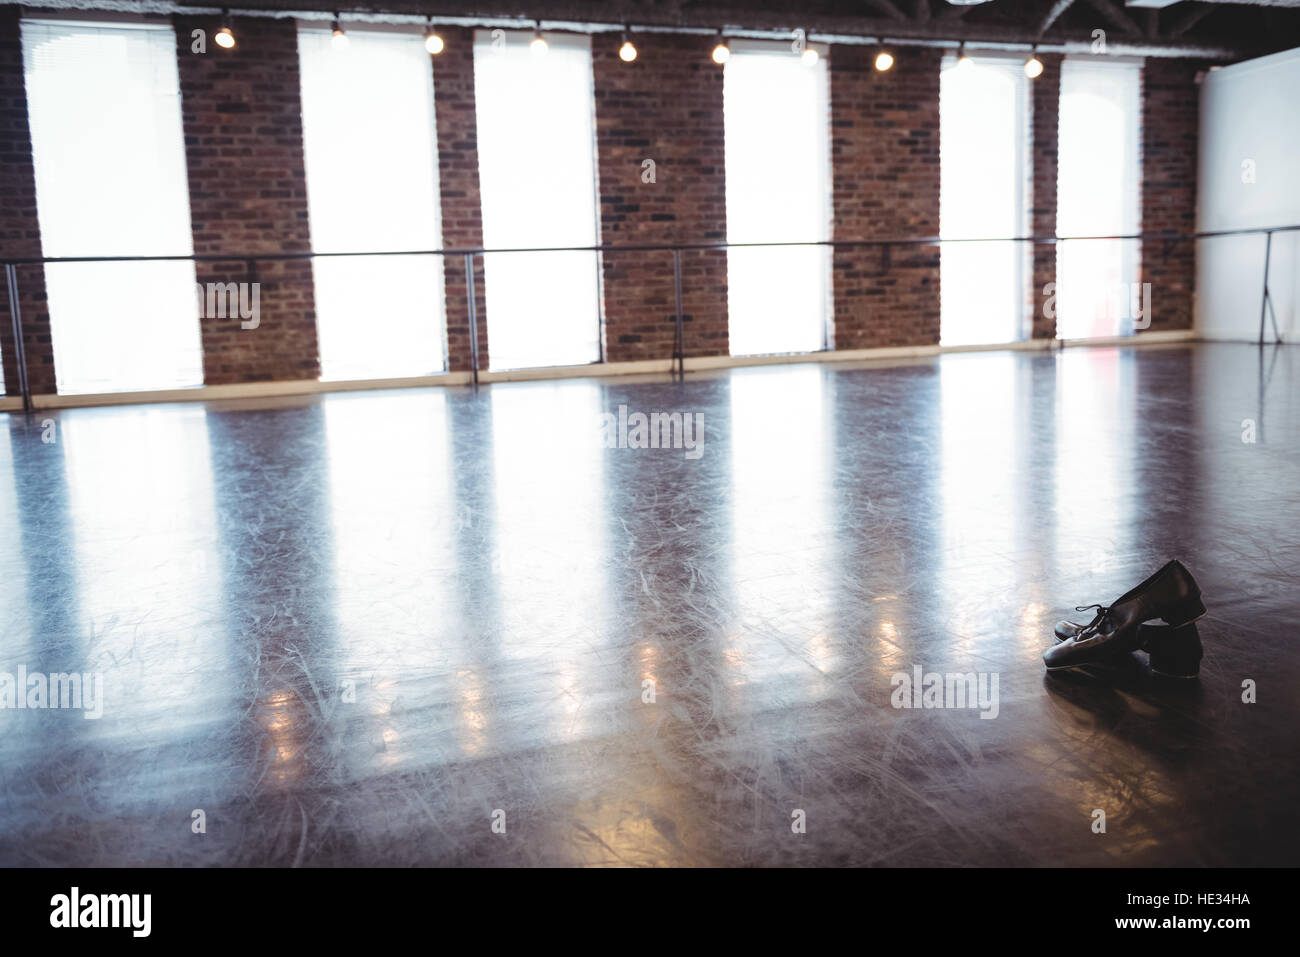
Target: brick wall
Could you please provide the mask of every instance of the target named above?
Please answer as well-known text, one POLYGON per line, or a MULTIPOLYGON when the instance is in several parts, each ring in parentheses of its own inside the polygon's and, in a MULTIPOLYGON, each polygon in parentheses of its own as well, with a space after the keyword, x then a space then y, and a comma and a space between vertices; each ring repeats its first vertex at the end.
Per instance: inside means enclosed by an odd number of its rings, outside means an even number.
MULTIPOLYGON (((220 24, 216 17, 174 17, 195 254, 307 252, 311 249, 304 165, 296 25, 294 21, 237 17, 233 27, 239 42, 234 50, 222 50, 210 41, 220 24), (206 29, 209 40, 206 54, 191 53, 191 30, 206 29)), ((198 282, 261 282, 260 326, 243 330, 238 319, 204 319, 200 322, 206 384, 317 378, 319 367, 311 261, 259 263, 252 278, 241 262, 198 264, 198 282)))
MULTIPOLYGON (((1147 58, 1142 74, 1141 195, 1142 231, 1193 233, 1196 223, 1197 166, 1200 87, 1195 82, 1197 72, 1206 66, 1199 61, 1147 58)), ((1142 250, 1141 281, 1151 283, 1151 330, 1192 329, 1195 270, 1195 243, 1187 242, 1168 244, 1159 241, 1145 243, 1142 250)))
MULTIPOLYGON (((17 258, 38 257, 42 254, 36 204, 35 183, 17 7, 0 7, 0 251, 0 255, 17 258)), ((36 394, 56 392, 52 342, 42 266, 27 266, 18 268, 23 336, 31 391, 36 394)), ((13 396, 20 392, 7 290, 0 289, 0 344, 6 392, 13 396)))
MULTIPOLYGON (((1031 109, 1031 169, 1032 173, 1030 231, 1034 236, 1055 236, 1057 226, 1057 207, 1060 81, 1062 55, 1042 53, 1037 56, 1044 65, 1043 73, 1030 83, 1031 109)), ((1044 287, 1056 281, 1057 246, 1035 244, 1032 248, 1031 287, 1027 292, 1031 306, 1032 322, 1031 336, 1035 339, 1054 339, 1056 334, 1056 318, 1044 315, 1044 287)))
MULTIPOLYGON (((212 17, 175 17, 194 240, 198 254, 310 250, 295 24, 287 20, 239 18, 237 49, 191 53, 190 29, 218 27, 212 17)), ((692 242, 726 238, 723 71, 709 60, 712 37, 638 34, 638 61, 627 65, 617 58, 620 37, 604 33, 592 39, 602 243, 614 244, 692 242), (655 162, 654 183, 641 178, 646 158, 655 162)), ((939 50, 901 49, 891 72, 873 70, 874 48, 836 44, 830 56, 833 234, 838 240, 939 233, 939 50)), ((841 349, 938 343, 940 282, 938 248, 896 247, 885 262, 880 249, 838 250, 834 257, 834 344, 841 349)), ((236 320, 201 320, 206 382, 213 383, 315 378, 319 369, 310 260, 259 265, 256 278, 263 284, 261 328, 243 331, 236 320)), ((1143 229, 1183 231, 1194 229, 1198 62, 1150 59, 1144 74, 1142 203, 1143 229)), ((471 29, 448 27, 446 52, 433 60, 443 244, 449 247, 482 245, 471 29)), ((667 357, 673 351, 674 305, 670 254, 606 254, 603 267, 606 357, 611 361, 667 357)), ((12 255, 38 255, 39 245, 16 7, 0 8, 0 235, 12 255)), ((726 254, 710 251, 683 255, 687 355, 728 354, 726 254)), ((1038 235, 1055 232, 1060 56, 1044 55, 1045 72, 1033 84, 1031 230, 1038 235)), ((1150 243, 1143 256, 1142 279, 1153 284, 1154 329, 1191 327, 1194 248, 1150 243)), ((27 268, 23 275, 24 316, 34 392, 54 391, 53 358, 41 271, 27 268)), ((448 353, 452 370, 470 368, 464 260, 456 256, 445 263, 448 353)), ((1055 278, 1055 248, 1041 245, 1033 250, 1034 337, 1053 337, 1054 323, 1041 314, 1041 288, 1055 278)), ((488 367, 487 305, 480 257, 476 290, 481 368, 488 367)), ((17 388, 5 298, 0 294, 0 340, 9 392, 17 388)), ((199 266, 198 281, 246 281, 245 265, 237 262, 199 266)))
MULTIPOLYGON (((894 68, 884 73, 874 70, 875 48, 836 45, 830 55, 831 149, 835 239, 939 235, 939 98, 940 50, 913 48, 897 53, 894 68)), ((889 252, 888 269, 883 269, 880 249, 837 249, 834 256, 834 344, 837 349, 936 344, 939 340, 939 252, 937 247, 896 247, 889 252)))
MULTIPOLYGON (((443 248, 483 246, 477 149, 477 132, 472 28, 438 28, 446 44, 444 52, 433 59, 442 227, 443 248)), ((468 313, 468 301, 464 257, 445 257, 444 268, 448 361, 451 371, 465 371, 472 368, 468 313)), ((475 300, 480 370, 489 367, 487 309, 482 255, 475 258, 475 300)))
MULTIPOLYGON (((723 112, 723 69, 710 60, 713 37, 636 33, 637 60, 629 64, 618 59, 619 34, 597 34, 592 40, 602 244, 647 244, 725 241, 727 233, 723 112), (643 182, 643 161, 654 161, 654 182, 643 182)), ((671 252, 604 254, 603 268, 606 357, 611 361, 664 358, 673 354, 675 303, 671 252)), ((684 350, 687 356, 728 355, 727 262, 723 250, 682 253, 684 350)))

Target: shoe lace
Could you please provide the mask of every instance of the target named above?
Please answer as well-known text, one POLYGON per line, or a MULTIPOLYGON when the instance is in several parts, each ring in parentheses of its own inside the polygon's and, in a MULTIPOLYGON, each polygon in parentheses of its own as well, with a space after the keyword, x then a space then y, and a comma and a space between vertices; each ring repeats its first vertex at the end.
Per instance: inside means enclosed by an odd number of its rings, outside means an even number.
POLYGON ((1098 609, 1097 613, 1093 620, 1081 630, 1080 636, 1097 632, 1105 624, 1110 620, 1111 607, 1096 603, 1088 605, 1075 606, 1075 610, 1080 612, 1092 609, 1098 609))

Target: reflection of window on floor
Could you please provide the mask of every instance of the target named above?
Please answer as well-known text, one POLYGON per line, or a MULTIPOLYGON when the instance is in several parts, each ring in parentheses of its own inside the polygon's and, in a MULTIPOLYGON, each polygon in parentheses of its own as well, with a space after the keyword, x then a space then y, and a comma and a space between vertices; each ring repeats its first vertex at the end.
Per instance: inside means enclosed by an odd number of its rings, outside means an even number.
MULTIPOLYGON (((505 32, 503 42, 493 42, 493 31, 477 31, 474 50, 477 135, 484 242, 486 248, 547 248, 597 245, 597 228, 594 115, 590 37, 547 33, 545 53, 531 49, 532 33, 505 32)), ((499 369, 591 363, 600 360, 598 257, 592 252, 489 254, 484 263, 486 288, 490 365, 499 369)))
MULTIPOLYGON (((843 645, 833 638, 836 627, 833 590, 820 584, 834 579, 840 558, 834 543, 840 517, 835 503, 834 376, 814 364, 740 370, 728 379, 729 407, 723 407, 731 455, 726 467, 731 480, 730 508, 729 609, 735 620, 725 628, 732 636, 719 659, 724 669, 717 690, 726 700, 787 706, 825 694, 825 676, 846 665, 843 645), (750 639, 754 627, 780 629, 782 645, 795 655, 772 655, 750 639)), ((719 517, 726 529, 725 507, 719 517)))
MULTIPOLYGON (((328 29, 303 29, 299 41, 306 170, 313 251, 322 252, 440 248, 431 59, 419 34, 351 31, 348 47, 334 49, 328 29)), ((440 257, 318 257, 313 264, 322 378, 334 380, 428 375, 445 369, 443 265, 440 257)))
MULTIPOLYGON (((1021 236, 1027 233, 1026 164, 1028 153, 1028 81, 1023 70, 1023 59, 1009 60, 977 55, 959 66, 956 58, 945 58, 941 75, 941 238, 966 239, 1021 236)), ((1003 343, 1023 338, 1026 326, 1025 268, 1029 248, 1024 244, 1004 242, 944 244, 941 248, 941 344, 952 345, 1003 343)))
MULTIPOLYGON (((724 111, 726 168, 727 241, 731 243, 825 241, 829 238, 829 122, 826 48, 813 45, 819 56, 804 58, 794 52, 789 43, 733 41, 724 76, 724 111)), ((734 356, 815 351, 826 347, 829 286, 829 253, 825 247, 777 247, 728 250, 728 298, 730 351, 734 356)))
POLYGON ((1024 411, 1018 400, 1019 382, 1023 381, 1024 358, 1009 352, 945 356, 939 364, 940 439, 937 459, 940 465, 936 484, 939 538, 938 580, 944 581, 943 596, 947 626, 955 637, 981 633, 983 613, 960 597, 989 586, 1010 594, 1016 590, 1017 564, 1007 559, 1019 551, 1025 530, 1020 526, 1025 489, 1018 483, 1017 430, 1011 426, 1024 411))
POLYGON ((362 673, 386 659, 409 654, 428 667, 450 667, 446 658, 462 630, 454 627, 457 598, 457 503, 454 492, 447 391, 434 389, 339 395, 322 404, 328 460, 327 480, 319 483, 322 504, 327 507, 333 581, 329 593, 333 608, 331 654, 341 672, 362 673), (412 604, 409 580, 392 572, 397 554, 404 565, 421 569, 420 601, 412 604), (402 625, 378 631, 373 627, 375 607, 399 608, 402 625))
POLYGON ((1086 578, 1114 576, 1117 565, 1143 552, 1135 534, 1141 523, 1134 520, 1143 508, 1138 490, 1142 483, 1137 440, 1138 420, 1132 413, 1136 403, 1134 354, 1128 350, 1098 348, 1063 350, 1056 363, 1054 431, 1059 436, 1069 436, 1068 442, 1056 442, 1054 462, 1048 465, 1047 476, 1054 476, 1054 508, 1050 508, 1053 545, 1049 546, 1061 568, 1086 578), (1086 448, 1092 468, 1080 469, 1076 449, 1086 448))
MULTIPOLYGON (((1062 65, 1059 123, 1058 237, 1131 235, 1139 230, 1138 189, 1139 162, 1138 147, 1140 68, 1134 63, 1067 58, 1062 65)), ((1138 282, 1138 241, 1092 240, 1057 244, 1057 337, 1068 339, 1129 334, 1142 303, 1130 284, 1138 282)))
MULTIPOLYGON (((169 255, 191 253, 192 243, 174 31, 171 26, 136 24, 97 25, 69 22, 24 20, 21 29, 43 252, 50 257, 169 255)), ((187 387, 202 383, 200 332, 193 263, 178 262, 48 264, 45 273, 59 392, 82 393, 187 387)))

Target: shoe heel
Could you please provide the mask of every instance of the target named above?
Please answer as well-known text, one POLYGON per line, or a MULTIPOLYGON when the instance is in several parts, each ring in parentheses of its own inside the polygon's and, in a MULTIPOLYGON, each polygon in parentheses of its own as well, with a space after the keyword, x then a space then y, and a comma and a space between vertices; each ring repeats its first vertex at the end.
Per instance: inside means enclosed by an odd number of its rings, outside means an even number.
POLYGON ((1203 656, 1203 648, 1194 624, 1161 632, 1158 637, 1148 643, 1149 660, 1152 672, 1165 677, 1178 678, 1194 678, 1198 676, 1200 663, 1203 656))
POLYGON ((1163 616, 1165 621, 1175 629, 1180 628, 1194 622, 1206 614, 1206 609, 1199 594, 1190 595, 1177 605, 1172 608, 1163 616))

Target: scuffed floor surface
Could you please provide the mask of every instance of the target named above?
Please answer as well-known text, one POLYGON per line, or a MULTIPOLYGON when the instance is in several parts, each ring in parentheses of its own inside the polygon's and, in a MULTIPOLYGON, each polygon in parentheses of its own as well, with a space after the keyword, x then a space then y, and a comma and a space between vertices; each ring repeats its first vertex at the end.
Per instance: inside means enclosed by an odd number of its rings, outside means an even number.
POLYGON ((1300 683, 1300 349, 1209 345, 954 355, 892 366, 790 365, 663 380, 585 380, 346 394, 270 402, 179 404, 0 416, 0 672, 95 672, 103 678, 103 717, 68 709, 0 710, 0 863, 15 865, 1155 865, 1298 864, 1300 683), (1096 673, 1048 677, 1040 661, 1054 622, 1078 604, 1111 601, 1173 556, 1187 562, 1204 588, 1206 660, 1198 683, 1155 678, 1140 654, 1096 673), (703 413, 703 451, 601 447, 601 412, 703 413), (891 676, 915 669, 998 679, 997 708, 895 709, 891 676))

